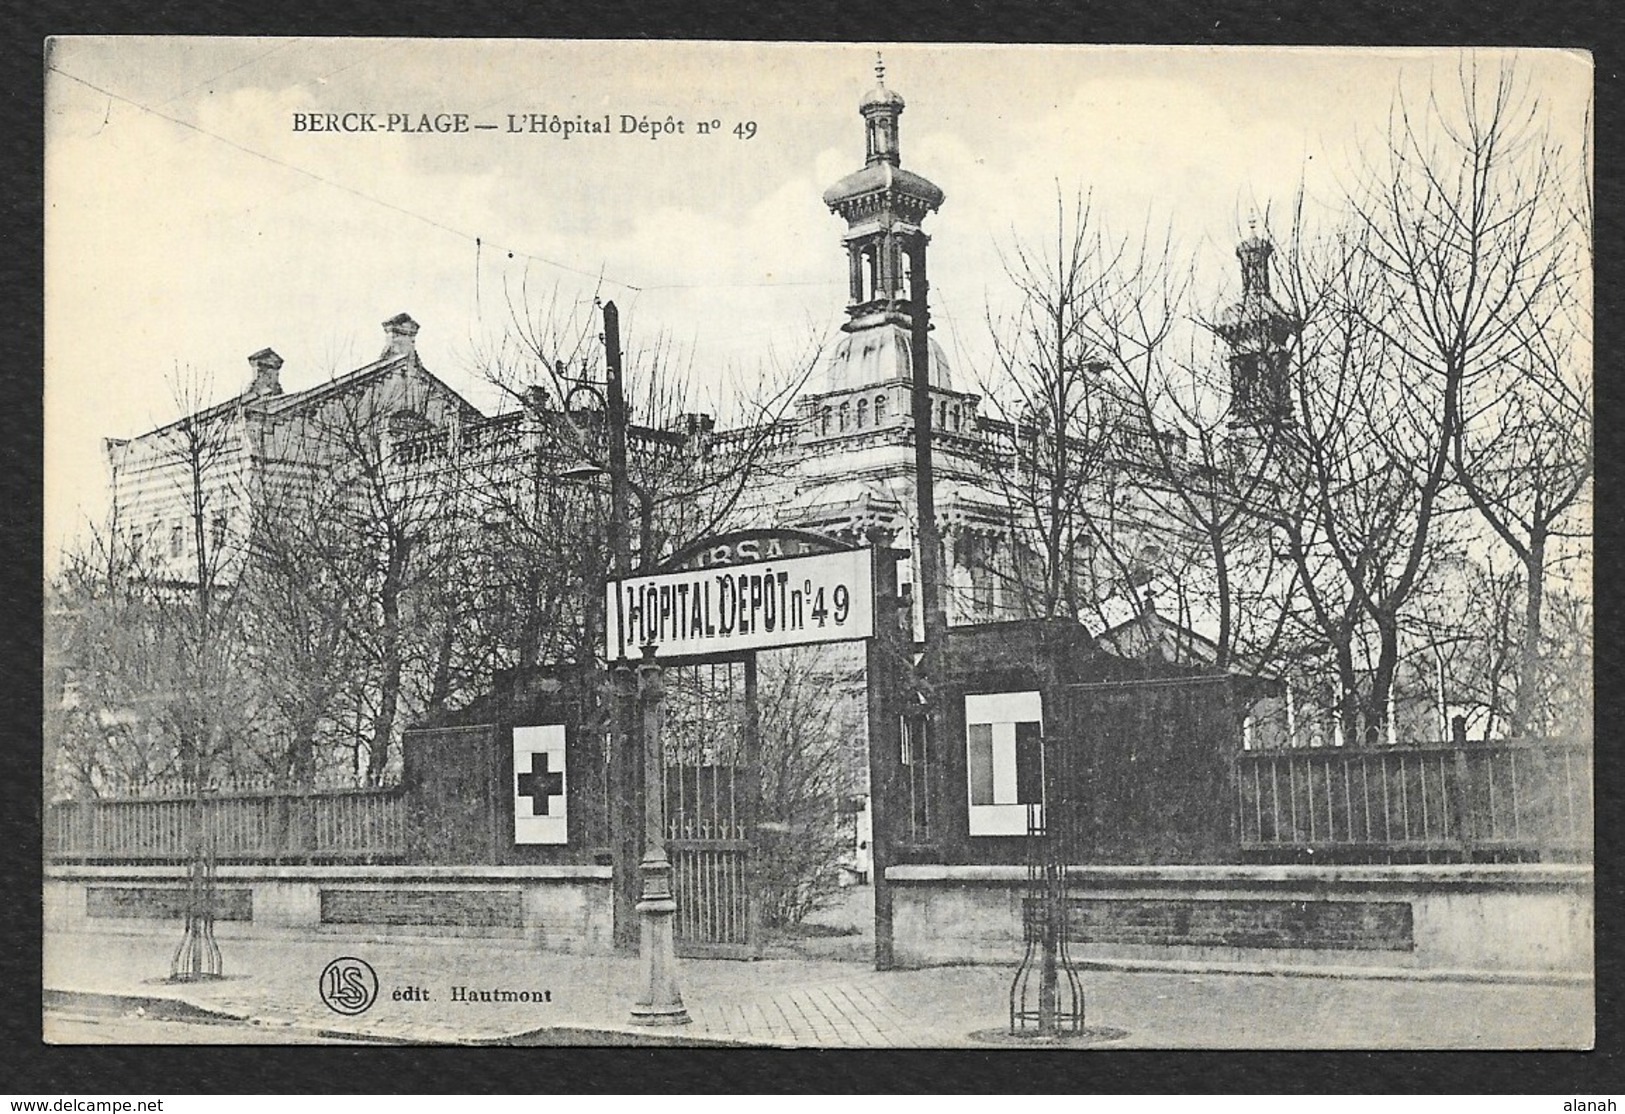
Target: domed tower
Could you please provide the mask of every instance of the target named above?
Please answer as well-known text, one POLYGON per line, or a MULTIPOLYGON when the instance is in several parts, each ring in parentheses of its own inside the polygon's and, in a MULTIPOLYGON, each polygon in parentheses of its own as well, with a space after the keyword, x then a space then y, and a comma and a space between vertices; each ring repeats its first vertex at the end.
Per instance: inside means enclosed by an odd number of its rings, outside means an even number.
MULTIPOLYGON (((877 85, 860 101, 859 110, 865 122, 866 160, 863 168, 843 178, 824 193, 823 201, 849 225, 843 240, 848 256, 849 293, 848 320, 827 364, 826 391, 840 391, 896 380, 906 381, 911 377, 910 255, 929 240, 920 227, 925 216, 941 207, 944 192, 929 180, 900 166, 899 119, 905 106, 903 98, 884 84, 884 65, 876 61, 877 85)), ((952 389, 948 366, 939 345, 930 343, 929 364, 931 386, 952 389)))
POLYGON ((939 635, 948 621, 982 621, 1015 613, 1002 564, 1011 530, 1011 507, 989 469, 988 441, 976 392, 955 390, 942 347, 931 339, 924 220, 945 199, 941 188, 900 165, 899 121, 904 99, 885 84, 883 67, 876 65, 876 84, 858 103, 865 134, 865 165, 823 192, 823 201, 847 225, 843 239, 850 283, 846 317, 824 360, 821 381, 800 397, 792 463, 784 472, 794 486, 761 513, 783 524, 854 540, 885 537, 885 544, 913 550, 914 559, 902 574, 929 605, 914 608, 915 620, 939 635), (916 390, 915 353, 924 355, 920 387, 916 390))
POLYGON ((1241 300, 1221 311, 1216 330, 1231 348, 1229 359, 1231 378, 1231 428, 1278 429, 1293 425, 1290 365, 1290 348, 1300 326, 1296 315, 1281 306, 1270 293, 1269 262, 1274 250, 1270 241, 1256 234, 1256 221, 1249 221, 1249 235, 1236 249, 1242 272, 1241 300))

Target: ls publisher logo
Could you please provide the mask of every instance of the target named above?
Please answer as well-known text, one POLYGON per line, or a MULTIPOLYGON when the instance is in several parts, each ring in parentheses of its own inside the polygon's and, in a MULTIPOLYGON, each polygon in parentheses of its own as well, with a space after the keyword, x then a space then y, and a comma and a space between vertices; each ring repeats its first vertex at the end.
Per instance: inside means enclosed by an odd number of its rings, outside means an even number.
POLYGON ((379 985, 376 973, 366 961, 353 957, 340 957, 330 962, 322 972, 320 984, 320 996, 328 1007, 341 1015, 354 1016, 363 1013, 373 1005, 378 995, 379 985))

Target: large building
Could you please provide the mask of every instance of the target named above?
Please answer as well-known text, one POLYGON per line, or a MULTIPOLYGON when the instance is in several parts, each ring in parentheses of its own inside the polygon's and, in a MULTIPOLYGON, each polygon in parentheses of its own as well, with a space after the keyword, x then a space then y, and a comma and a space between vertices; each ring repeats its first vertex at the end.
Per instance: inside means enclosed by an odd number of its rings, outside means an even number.
MULTIPOLYGON (((584 390, 549 353, 533 352, 532 383, 511 384, 520 405, 488 417, 425 368, 414 350, 418 323, 403 313, 385 322, 386 346, 377 361, 303 390, 283 390, 281 358, 268 347, 250 356, 250 380, 240 395, 135 438, 107 441, 117 544, 145 574, 172 585, 236 582, 246 557, 291 534, 277 519, 304 500, 340 501, 356 535, 393 547, 368 584, 381 630, 433 616, 422 646, 389 645, 375 652, 404 678, 389 705, 323 715, 353 721, 350 745, 378 747, 416 714, 473 697, 503 668, 588 659, 596 653, 594 581, 604 573, 606 507, 603 491, 562 478, 584 459, 606 466, 602 389, 584 390)), ((915 445, 913 277, 925 267, 927 217, 945 203, 944 190, 903 165, 902 100, 877 69, 877 85, 860 100, 865 162, 824 192, 823 203, 845 223, 846 319, 792 409, 765 423, 720 431, 705 414, 635 415, 628 427, 636 567, 724 528, 789 527, 912 550, 899 572, 905 593, 919 580, 915 445)), ((1095 406, 1094 443, 1071 446, 1093 462, 1089 474, 1045 475, 1058 436, 1041 414, 994 415, 934 339, 928 341, 928 408, 944 609, 950 625, 1065 615, 1126 650, 1202 661, 1207 643, 1191 630, 1207 621, 1176 559, 1193 542, 1156 490, 1152 460, 1179 456, 1177 443, 1153 444, 1130 407, 1095 406), (1176 615, 1157 615, 1158 576, 1183 595, 1176 615), (1064 523, 1034 495, 1070 485, 1064 523)), ((1268 243, 1255 236, 1241 245, 1243 298, 1220 318, 1231 349, 1238 438, 1279 421, 1289 408, 1282 355, 1291 317, 1268 294, 1268 243)))
POLYGON ((110 482, 113 528, 120 552, 143 573, 178 583, 196 582, 201 561, 205 578, 224 583, 235 579, 256 522, 268 502, 308 495, 333 469, 387 456, 388 440, 429 428, 447 430, 479 419, 479 412, 423 366, 414 346, 419 325, 403 312, 383 323, 386 345, 376 361, 303 390, 285 391, 281 379, 284 360, 269 347, 248 356, 249 380, 241 393, 132 438, 104 440, 110 482))

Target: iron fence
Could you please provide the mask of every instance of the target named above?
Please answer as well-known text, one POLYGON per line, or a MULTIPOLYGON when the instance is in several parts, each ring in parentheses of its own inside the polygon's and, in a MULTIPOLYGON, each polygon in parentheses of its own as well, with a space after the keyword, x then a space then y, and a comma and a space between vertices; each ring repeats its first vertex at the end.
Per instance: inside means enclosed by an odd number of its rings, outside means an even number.
POLYGON ((404 801, 399 787, 301 793, 268 791, 56 802, 47 807, 45 831, 46 857, 60 862, 163 863, 190 861, 194 853, 192 834, 198 824, 216 860, 224 862, 386 862, 400 860, 405 854, 404 801))
POLYGON ((1593 843, 1592 748, 1588 740, 1546 739, 1379 747, 1340 747, 1242 751, 1235 756, 1237 831, 1243 856, 1278 860, 1405 861, 1520 859, 1553 860, 1590 859, 1593 843))

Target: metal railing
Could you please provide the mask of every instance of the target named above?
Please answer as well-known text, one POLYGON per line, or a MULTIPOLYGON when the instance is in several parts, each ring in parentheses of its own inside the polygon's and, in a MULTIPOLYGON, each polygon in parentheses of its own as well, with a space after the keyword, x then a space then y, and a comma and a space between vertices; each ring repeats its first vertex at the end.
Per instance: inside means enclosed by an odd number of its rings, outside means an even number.
POLYGON ((1471 861, 1504 857, 1562 860, 1589 859, 1593 845, 1592 746, 1588 740, 1546 739, 1368 747, 1304 748, 1242 751, 1235 756, 1237 834, 1244 857, 1297 860, 1324 856, 1342 861, 1387 861, 1410 858, 1471 861))
POLYGON ((192 858, 194 826, 201 820, 205 844, 219 862, 384 862, 400 860, 405 854, 404 800, 399 787, 301 793, 267 791, 197 796, 175 796, 55 802, 47 807, 44 838, 47 858, 60 862, 155 863, 187 862, 192 858))

